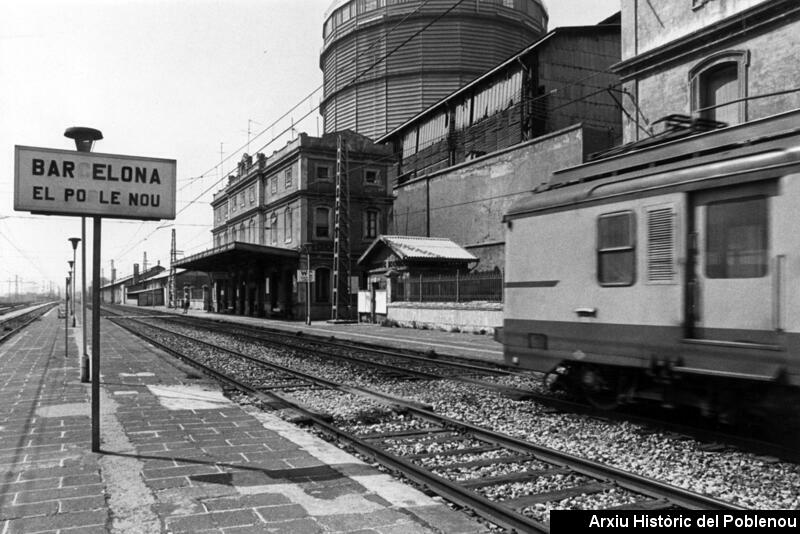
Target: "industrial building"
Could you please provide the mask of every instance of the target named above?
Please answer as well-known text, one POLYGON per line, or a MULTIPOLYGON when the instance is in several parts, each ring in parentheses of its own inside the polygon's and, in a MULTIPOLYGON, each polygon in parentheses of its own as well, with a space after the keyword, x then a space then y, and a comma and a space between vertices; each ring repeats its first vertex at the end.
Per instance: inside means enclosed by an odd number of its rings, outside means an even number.
POLYGON ((478 270, 502 269, 504 264, 504 229, 501 216, 515 201, 529 194, 555 170, 583 162, 593 153, 613 146, 621 141, 619 78, 608 69, 620 60, 620 37, 619 14, 596 25, 555 29, 487 72, 400 125, 379 139, 397 154, 393 228, 395 234, 450 238, 478 257, 478 270))
POLYGON ((539 0, 477 0, 455 3, 449 0, 335 0, 326 14, 323 28, 324 44, 320 58, 324 81, 324 94, 320 108, 326 132, 350 129, 374 139, 382 136, 410 118, 497 65, 543 35, 547 28, 548 14, 539 0))

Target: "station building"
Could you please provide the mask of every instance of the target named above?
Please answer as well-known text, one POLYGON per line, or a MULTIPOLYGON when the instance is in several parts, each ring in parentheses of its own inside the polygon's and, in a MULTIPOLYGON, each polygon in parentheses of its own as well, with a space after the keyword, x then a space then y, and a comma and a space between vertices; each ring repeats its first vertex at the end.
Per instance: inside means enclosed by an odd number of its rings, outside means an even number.
POLYGON ((101 287, 101 302, 104 304, 137 305, 138 301, 138 297, 129 294, 129 290, 133 287, 138 286, 149 279, 157 277, 165 272, 165 268, 159 264, 141 272, 139 264, 135 263, 133 266, 133 274, 116 279, 116 270, 112 270, 112 281, 106 284, 101 287))
POLYGON ((360 274, 357 259, 387 226, 392 209, 391 176, 393 157, 389 147, 374 144, 367 138, 348 130, 316 137, 302 134, 268 157, 258 153, 255 158, 245 154, 225 187, 213 196, 213 248, 178 260, 175 267, 209 273, 210 309, 219 312, 265 317, 302 318, 309 312, 313 319, 331 319, 335 304, 341 318, 355 317, 355 306, 360 274), (313 283, 304 280, 299 270, 312 272, 313 283), (340 202, 337 212, 337 191, 340 202))

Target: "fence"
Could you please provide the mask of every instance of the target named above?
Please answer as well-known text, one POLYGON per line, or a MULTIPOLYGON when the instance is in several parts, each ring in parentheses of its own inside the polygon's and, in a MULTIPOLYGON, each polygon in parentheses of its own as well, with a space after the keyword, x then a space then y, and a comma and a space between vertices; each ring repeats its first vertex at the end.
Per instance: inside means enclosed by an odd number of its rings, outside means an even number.
POLYGON ((421 274, 394 280, 394 286, 392 290, 392 301, 431 302, 503 301, 503 273, 496 271, 443 275, 421 274))

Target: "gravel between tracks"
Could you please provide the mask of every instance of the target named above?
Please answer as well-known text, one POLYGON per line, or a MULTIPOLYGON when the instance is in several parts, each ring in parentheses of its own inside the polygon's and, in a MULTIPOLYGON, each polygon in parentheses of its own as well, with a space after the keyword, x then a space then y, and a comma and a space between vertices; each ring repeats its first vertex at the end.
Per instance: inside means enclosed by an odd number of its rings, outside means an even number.
MULTIPOLYGON (((735 451, 706 451, 698 442, 625 422, 610 422, 579 415, 552 413, 533 402, 510 400, 480 387, 449 381, 412 381, 388 379, 380 373, 372 373, 336 362, 321 363, 314 358, 304 358, 303 371, 331 379, 371 386, 390 394, 430 404, 437 413, 497 431, 541 445, 610 465, 623 470, 654 478, 748 508, 763 509, 800 509, 800 466, 735 451)), ((603 503, 621 504, 631 497, 618 489, 600 493, 531 507, 527 512, 537 517, 545 517, 549 509, 567 509, 575 507, 603 508, 603 503)), ((299 359, 295 356, 277 355, 278 351, 254 344, 237 341, 235 349, 250 353, 256 351, 268 359, 283 358, 284 365, 295 367, 299 359)), ((453 457, 446 457, 439 463, 430 459, 429 467, 460 461, 453 457)), ((228 347, 232 344, 231 337, 214 334, 217 341, 228 347)), ((365 433, 371 432, 368 427, 355 425, 365 433)))

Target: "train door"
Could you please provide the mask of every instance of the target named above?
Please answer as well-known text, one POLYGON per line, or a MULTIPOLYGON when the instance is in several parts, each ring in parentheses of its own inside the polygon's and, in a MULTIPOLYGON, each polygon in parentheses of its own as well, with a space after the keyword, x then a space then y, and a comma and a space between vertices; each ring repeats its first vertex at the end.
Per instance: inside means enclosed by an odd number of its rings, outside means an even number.
POLYGON ((687 271, 687 319, 689 337, 714 341, 766 344, 778 344, 777 329, 775 322, 774 291, 776 264, 773 260, 772 244, 771 199, 777 184, 769 183, 697 193, 692 197, 688 241, 689 249, 687 271))

